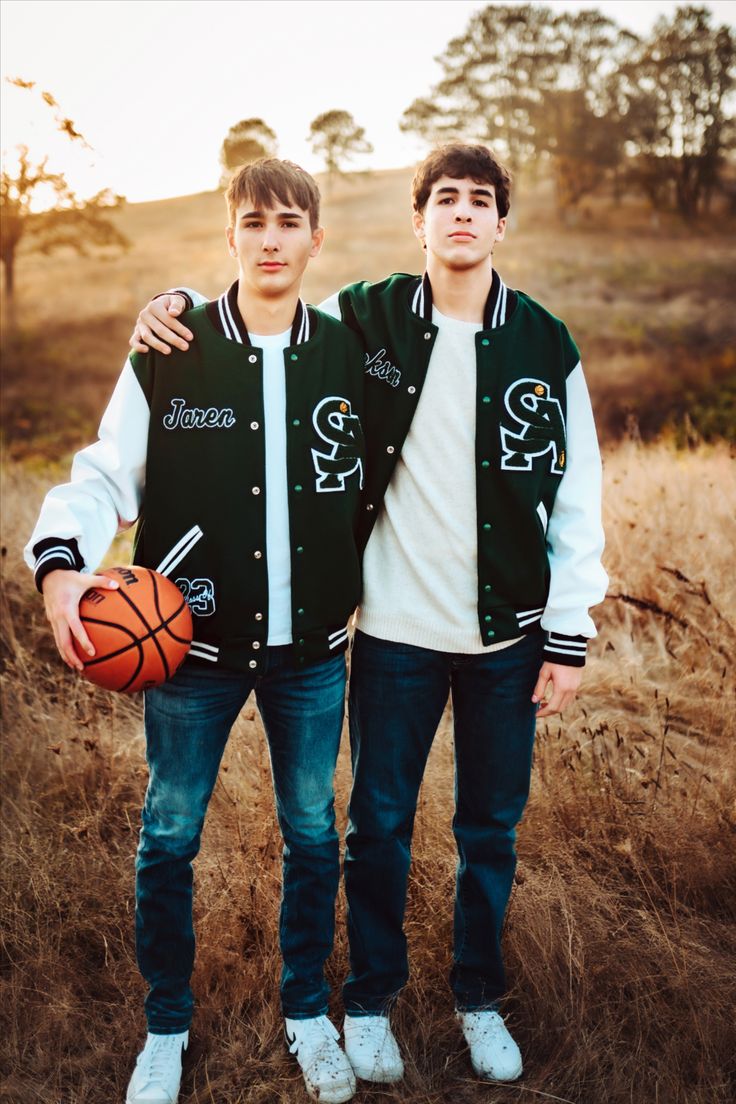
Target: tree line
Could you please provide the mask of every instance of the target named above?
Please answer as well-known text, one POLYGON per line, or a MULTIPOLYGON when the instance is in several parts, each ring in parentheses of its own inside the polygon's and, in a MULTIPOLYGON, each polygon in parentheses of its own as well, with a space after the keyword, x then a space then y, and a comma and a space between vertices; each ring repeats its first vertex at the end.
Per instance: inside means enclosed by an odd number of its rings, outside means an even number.
POLYGON ((660 17, 647 38, 638 37, 598 11, 558 12, 547 6, 528 5, 489 5, 472 16, 463 34, 453 39, 437 60, 443 73, 438 83, 405 110, 399 126, 432 142, 462 137, 488 143, 518 174, 547 162, 554 177, 558 207, 564 213, 574 208, 584 196, 607 189, 618 198, 624 190, 638 191, 656 210, 672 206, 685 218, 709 211, 716 191, 726 192, 733 210, 736 206, 736 184, 727 171, 729 154, 734 154, 736 131, 732 110, 735 79, 733 29, 715 25, 707 7, 681 6, 669 17, 660 17))
MULTIPOLYGON (((585 196, 605 192, 619 199, 626 191, 642 194, 656 211, 673 208, 687 219, 710 211, 716 194, 725 195, 732 212, 736 210, 736 149, 734 31, 726 25, 716 26, 707 7, 684 6, 656 22, 649 37, 641 38, 594 9, 563 13, 544 5, 489 5, 472 15, 463 33, 450 41, 437 60, 441 70, 439 82, 405 108, 399 127, 433 144, 454 139, 486 142, 520 175, 548 166, 554 179, 558 208, 563 215, 571 213, 585 196)), ((129 245, 107 214, 123 200, 107 189, 83 200, 72 191, 63 173, 53 172, 45 159, 36 164, 20 146, 14 170, 3 165, 0 189, 2 216, 2 262, 8 299, 12 301, 17 250, 22 239, 44 252, 66 245, 85 253, 89 246, 129 245), (33 209, 33 197, 44 187, 54 199, 42 212, 33 209)), ((364 130, 347 110, 332 109, 319 114, 310 124, 308 139, 315 153, 323 158, 330 183, 354 156, 373 152, 364 130)), ((231 127, 220 150, 221 185, 241 165, 277 152, 277 135, 262 118, 243 119, 231 127)), ((49 92, 39 92, 58 129, 73 143, 87 143, 49 92)), ((33 81, 10 81, 30 94, 40 94, 33 81)))

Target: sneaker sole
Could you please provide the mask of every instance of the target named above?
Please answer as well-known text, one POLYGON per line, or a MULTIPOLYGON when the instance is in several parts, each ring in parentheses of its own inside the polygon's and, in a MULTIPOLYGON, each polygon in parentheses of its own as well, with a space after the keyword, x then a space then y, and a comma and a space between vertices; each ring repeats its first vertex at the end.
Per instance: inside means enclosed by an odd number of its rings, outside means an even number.
MULTIPOLYGON (((140 1102, 136 1100, 134 1096, 129 1096, 126 1092, 126 1104, 140 1104, 140 1102)), ((166 1104, 177 1104, 179 1097, 178 1092, 171 1102, 167 1096, 166 1104)), ((149 1099, 145 1104, 152 1104, 152 1103, 149 1099)), ((161 1104, 164 1104, 162 1097, 161 1104)), ((156 1104, 154 1100, 153 1104, 156 1104)))
POLYGON ((308 1094, 310 1098, 322 1104, 347 1104, 348 1101, 352 1100, 358 1087, 347 1084, 343 1087, 332 1087, 328 1090, 311 1087, 305 1083, 308 1094))
POLYGON ((523 1066, 519 1067, 518 1072, 515 1072, 505 1077, 499 1077, 478 1068, 471 1062, 474 1073, 482 1080, 502 1084, 518 1080, 522 1076, 523 1070, 523 1066))

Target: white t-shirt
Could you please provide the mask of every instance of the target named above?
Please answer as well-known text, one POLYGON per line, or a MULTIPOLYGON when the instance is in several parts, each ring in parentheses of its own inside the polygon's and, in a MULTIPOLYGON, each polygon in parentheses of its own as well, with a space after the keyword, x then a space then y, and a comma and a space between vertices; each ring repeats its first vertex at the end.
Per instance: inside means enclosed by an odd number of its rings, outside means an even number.
POLYGON ((291 567, 287 466, 286 381, 283 351, 290 344, 291 330, 275 335, 249 335, 252 345, 263 349, 263 387, 265 450, 266 548, 268 574, 268 646, 284 645, 292 643, 291 586, 291 567))

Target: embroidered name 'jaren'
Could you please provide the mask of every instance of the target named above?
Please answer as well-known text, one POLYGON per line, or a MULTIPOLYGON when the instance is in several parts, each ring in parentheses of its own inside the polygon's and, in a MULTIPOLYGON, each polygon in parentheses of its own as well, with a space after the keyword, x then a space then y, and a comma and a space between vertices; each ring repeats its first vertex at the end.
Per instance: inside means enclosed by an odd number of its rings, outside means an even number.
POLYGON ((171 402, 172 410, 162 418, 162 423, 167 430, 184 429, 230 428, 236 424, 236 418, 231 407, 222 408, 212 407, 207 408, 187 407, 185 398, 173 398, 171 402))

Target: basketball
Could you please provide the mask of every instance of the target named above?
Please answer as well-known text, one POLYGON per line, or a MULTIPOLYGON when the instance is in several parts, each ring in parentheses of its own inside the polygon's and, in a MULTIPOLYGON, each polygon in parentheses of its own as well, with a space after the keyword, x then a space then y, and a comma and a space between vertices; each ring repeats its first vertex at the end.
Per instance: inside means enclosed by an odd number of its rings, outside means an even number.
POLYGON ((82 597, 79 608, 80 618, 95 650, 95 656, 89 657, 73 637, 74 649, 84 664, 84 675, 90 682, 110 690, 132 693, 159 685, 174 674, 188 653, 192 637, 192 616, 181 591, 172 581, 154 570, 138 566, 109 568, 98 573, 119 582, 119 590, 88 590, 82 597))

